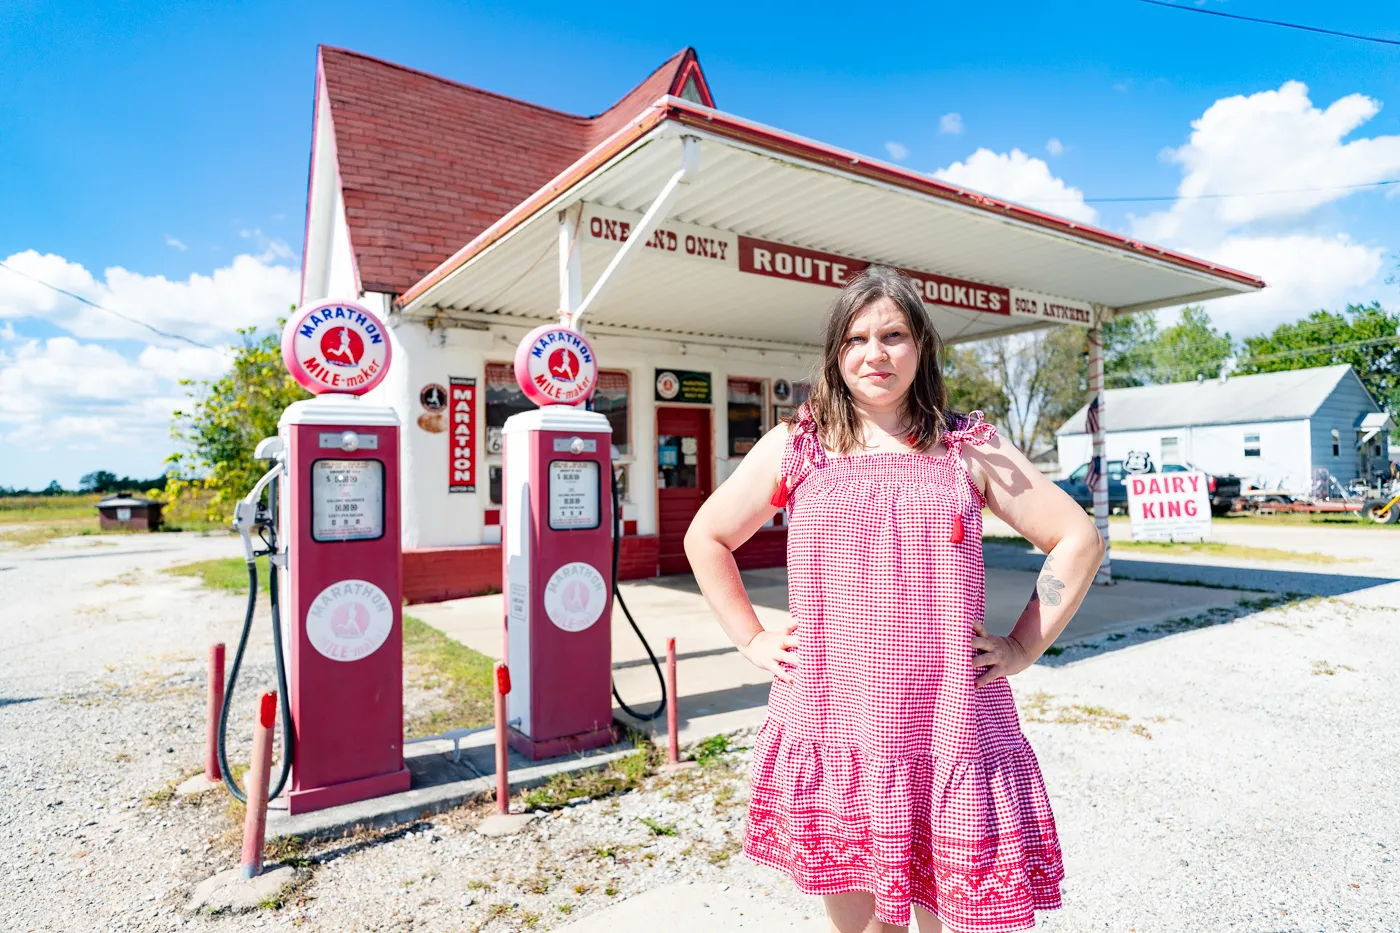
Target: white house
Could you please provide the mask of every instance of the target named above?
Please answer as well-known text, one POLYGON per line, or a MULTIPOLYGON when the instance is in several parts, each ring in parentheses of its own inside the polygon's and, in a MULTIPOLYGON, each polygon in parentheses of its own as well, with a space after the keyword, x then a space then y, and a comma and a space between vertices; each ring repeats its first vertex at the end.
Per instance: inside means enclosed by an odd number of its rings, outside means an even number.
MULTIPOLYGON (((1121 460, 1131 451, 1146 451, 1158 463, 1188 463, 1215 474, 1234 474, 1253 487, 1310 492, 1323 469, 1344 485, 1359 477, 1371 477, 1389 471, 1389 432, 1394 424, 1369 393, 1348 364, 1163 385, 1108 389, 1103 414, 1108 460, 1121 460)), ((1091 442, 1085 428, 1087 405, 1066 421, 1057 432, 1060 469, 1068 473, 1089 459, 1091 442)))

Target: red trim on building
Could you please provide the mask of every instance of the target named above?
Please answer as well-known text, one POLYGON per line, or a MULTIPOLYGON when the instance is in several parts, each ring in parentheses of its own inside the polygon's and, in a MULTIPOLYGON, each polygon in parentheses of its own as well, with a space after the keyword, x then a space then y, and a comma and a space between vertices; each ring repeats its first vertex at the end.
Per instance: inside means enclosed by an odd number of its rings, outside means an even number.
MULTIPOLYGON (((403 552, 403 593, 405 601, 411 604, 441 601, 500 592, 502 558, 500 544, 470 546, 408 549, 403 552)), ((656 536, 628 536, 623 537, 619 555, 619 580, 649 579, 657 575, 659 542, 656 536)))
POLYGON ((701 99, 700 103, 709 108, 715 108, 714 100, 700 66, 697 55, 693 49, 687 49, 684 54, 685 58, 669 90, 671 96, 680 97, 688 80, 694 79, 697 91, 701 99))

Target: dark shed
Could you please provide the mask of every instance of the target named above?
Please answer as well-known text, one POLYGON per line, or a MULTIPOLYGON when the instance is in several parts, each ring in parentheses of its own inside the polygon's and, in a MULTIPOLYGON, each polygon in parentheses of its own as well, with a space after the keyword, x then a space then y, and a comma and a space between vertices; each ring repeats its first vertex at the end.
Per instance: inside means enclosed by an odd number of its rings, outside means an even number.
POLYGON ((153 531, 161 526, 161 513, 164 503, 140 497, 125 495, 118 495, 105 498, 97 503, 100 519, 101 530, 117 530, 121 529, 153 531))

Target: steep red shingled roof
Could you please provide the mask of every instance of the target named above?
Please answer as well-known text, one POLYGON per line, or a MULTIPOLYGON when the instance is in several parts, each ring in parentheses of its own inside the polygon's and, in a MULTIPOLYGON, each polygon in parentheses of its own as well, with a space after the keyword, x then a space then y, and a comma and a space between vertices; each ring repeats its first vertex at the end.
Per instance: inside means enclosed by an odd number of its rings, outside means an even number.
POLYGON ((695 50, 688 48, 675 55, 607 111, 591 118, 567 114, 458 83, 347 50, 324 46, 319 49, 321 75, 329 99, 341 188, 362 289, 400 294, 664 94, 679 94, 686 75, 699 72, 695 50))

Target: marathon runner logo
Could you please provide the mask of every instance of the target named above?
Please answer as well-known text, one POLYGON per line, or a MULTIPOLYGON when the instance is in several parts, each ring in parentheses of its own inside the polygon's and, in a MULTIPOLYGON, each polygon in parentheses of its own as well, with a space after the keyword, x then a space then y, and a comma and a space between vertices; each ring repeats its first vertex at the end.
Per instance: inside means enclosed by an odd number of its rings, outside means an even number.
POLYGON ((514 367, 516 379, 525 395, 537 405, 576 405, 585 402, 593 393, 598 378, 596 357, 590 344, 580 333, 561 325, 546 325, 529 333, 517 349, 514 367))
POLYGON ((325 302, 293 316, 284 332, 282 346, 284 363, 295 380, 313 394, 336 393, 363 394, 379 383, 387 372, 391 351, 387 333, 383 325, 368 309, 351 302, 325 302))

